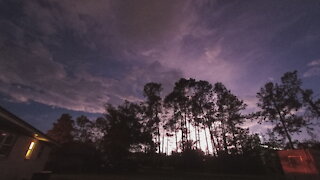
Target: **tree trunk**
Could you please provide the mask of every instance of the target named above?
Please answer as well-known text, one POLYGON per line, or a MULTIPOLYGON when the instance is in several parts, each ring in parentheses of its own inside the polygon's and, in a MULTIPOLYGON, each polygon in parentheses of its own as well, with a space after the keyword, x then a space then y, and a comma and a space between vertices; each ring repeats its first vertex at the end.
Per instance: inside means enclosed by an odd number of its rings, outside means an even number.
POLYGON ((194 128, 195 136, 196 148, 198 149, 197 139, 197 135, 196 126, 194 128))
POLYGON ((282 117, 280 115, 280 120, 284 129, 289 142, 289 145, 291 149, 295 149, 294 148, 291 137, 288 131, 284 121, 282 117))
POLYGON ((213 155, 217 154, 215 152, 215 150, 218 150, 216 148, 216 144, 215 144, 212 130, 211 126, 208 126, 211 140, 212 149, 213 155))
POLYGON ((291 137, 288 131, 284 121, 284 118, 281 113, 278 107, 274 101, 273 103, 274 107, 275 107, 280 119, 280 121, 284 129, 286 135, 288 139, 290 148, 293 149, 294 149, 294 148, 291 137))
POLYGON ((201 149, 201 144, 200 143, 201 139, 200 134, 200 130, 199 123, 197 128, 198 134, 198 139, 197 143, 199 144, 199 149, 201 149))
MULTIPOLYGON (((187 120, 188 126, 187 133, 188 131, 188 139, 191 140, 191 125, 190 120, 191 119, 187 120)), ((188 116, 189 118, 189 113, 188 116)))
POLYGON ((226 131, 225 124, 224 123, 220 123, 222 124, 222 132, 223 144, 225 153, 228 154, 227 139, 226 134, 227 132, 226 131))
POLYGON ((185 131, 184 128, 183 121, 185 120, 181 119, 181 139, 182 147, 182 151, 184 151, 185 141, 184 143, 185 140, 185 138, 184 135, 185 137, 184 132, 185 131))
POLYGON ((239 150, 237 146, 237 141, 235 133, 236 129, 235 131, 235 125, 232 124, 231 127, 232 135, 233 141, 232 139, 233 143, 233 144, 237 153, 239 153, 239 150))
POLYGON ((169 155, 168 150, 168 141, 169 139, 167 135, 166 137, 166 141, 167 139, 166 144, 166 154, 169 155))
POLYGON ((206 154, 209 154, 209 147, 207 137, 206 127, 204 127, 205 136, 206 144, 206 154))
POLYGON ((233 139, 233 143, 235 147, 237 153, 239 153, 239 150, 237 146, 237 141, 235 135, 235 134, 236 133, 232 132, 233 139))
POLYGON ((225 153, 228 154, 227 141, 226 134, 224 131, 222 135, 223 137, 223 144, 225 153))
POLYGON ((217 141, 217 150, 219 150, 220 152, 221 148, 220 150, 221 146, 220 142, 219 138, 218 140, 219 136, 217 133, 217 128, 218 127, 214 126, 214 131, 217 141))
POLYGON ((184 123, 185 128, 184 126, 185 133, 185 137, 186 141, 184 142, 188 142, 189 138, 188 140, 188 134, 187 121, 187 110, 185 110, 185 114, 184 123))
POLYGON ((177 131, 175 129, 175 137, 176 149, 177 153, 178 151, 178 142, 177 135, 177 131))
POLYGON ((158 149, 158 153, 160 153, 160 146, 161 142, 160 137, 160 131, 158 126, 157 131, 158 135, 157 133, 158 141, 158 145, 157 143, 158 149))
POLYGON ((163 133, 162 140, 162 153, 164 153, 164 146, 165 142, 164 139, 165 133, 163 133))

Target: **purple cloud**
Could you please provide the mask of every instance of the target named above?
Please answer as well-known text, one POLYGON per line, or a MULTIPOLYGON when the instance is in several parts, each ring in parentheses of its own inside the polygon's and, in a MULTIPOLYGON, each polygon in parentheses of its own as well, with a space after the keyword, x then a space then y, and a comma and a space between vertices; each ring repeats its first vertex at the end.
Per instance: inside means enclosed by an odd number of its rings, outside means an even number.
POLYGON ((108 1, 97 0, 93 1, 78 0, 64 1, 53 0, 45 2, 31 1, 16 2, 15 10, 10 4, 2 3, 0 7, 5 7, 0 13, 0 71, 0 92, 18 102, 27 102, 31 101, 72 110, 88 112, 104 112, 103 103, 119 104, 124 100, 140 101, 142 97, 142 89, 144 84, 151 81, 160 82, 165 86, 165 93, 170 91, 174 82, 181 77, 189 77, 206 80, 212 83, 221 81, 248 104, 248 111, 256 111, 256 93, 262 85, 272 78, 276 82, 284 72, 296 69, 304 73, 304 77, 310 77, 319 74, 318 61, 312 61, 320 58, 318 50, 320 43, 319 37, 320 25, 318 20, 319 14, 316 4, 285 1, 248 2, 238 1, 189 1, 170 0, 152 1, 148 0, 108 1), (11 12, 15 12, 14 17, 11 12))

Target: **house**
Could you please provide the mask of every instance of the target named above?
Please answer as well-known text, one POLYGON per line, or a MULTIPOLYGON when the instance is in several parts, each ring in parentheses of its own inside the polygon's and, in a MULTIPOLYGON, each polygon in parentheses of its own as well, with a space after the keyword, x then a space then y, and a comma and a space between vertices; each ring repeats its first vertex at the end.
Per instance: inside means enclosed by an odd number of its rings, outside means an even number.
POLYGON ((53 148, 59 145, 43 133, 21 119, 0 106, 0 179, 7 180, 26 180, 31 179, 33 174, 42 171, 47 160, 50 152, 53 148))

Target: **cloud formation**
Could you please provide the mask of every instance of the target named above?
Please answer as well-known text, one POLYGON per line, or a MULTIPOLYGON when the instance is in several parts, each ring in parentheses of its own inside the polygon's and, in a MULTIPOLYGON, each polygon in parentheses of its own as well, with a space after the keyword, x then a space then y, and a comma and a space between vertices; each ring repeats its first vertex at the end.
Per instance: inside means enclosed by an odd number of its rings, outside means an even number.
POLYGON ((315 66, 319 66, 320 64, 320 59, 316 60, 314 60, 309 63, 308 62, 308 66, 312 66, 311 67, 315 66))
MULTIPOLYGON (((98 113, 104 112, 103 104, 107 103, 118 104, 125 100, 140 100, 143 85, 150 81, 162 82, 168 88, 174 80, 182 76, 180 71, 172 68, 165 67, 157 61, 149 61, 140 60, 138 55, 125 45, 126 41, 114 29, 119 25, 108 26, 113 23, 108 6, 122 6, 115 3, 103 1, 90 2, 86 1, 79 3, 75 1, 62 2, 58 1, 52 1, 41 3, 37 1, 20 2, 16 1, 15 7, 20 7, 19 11, 24 16, 5 18, 1 18, 1 37, 5 37, 1 42, 0 79, 1 84, 0 91, 18 102, 34 101, 48 105, 79 111, 98 113)), ((10 6, 10 2, 3 5, 10 6)), ((133 33, 134 38, 138 34, 133 33)))
POLYGON ((41 1, 0 1, 0 82, 0 92, 18 102, 26 102, 31 101, 72 110, 88 112, 104 112, 103 103, 119 104, 124 100, 141 101, 142 88, 145 83, 152 81, 161 82, 164 86, 166 92, 170 91, 174 82, 181 77, 189 77, 206 80, 212 83, 220 81, 247 102, 251 110, 255 109, 255 94, 264 83, 271 77, 278 79, 284 72, 296 69, 303 71, 306 78, 319 74, 319 62, 314 60, 320 58, 317 49, 320 45, 320 29, 318 4, 315 2, 305 3, 286 1, 224 1, 158 0, 95 0, 91 1, 81 0, 61 1, 57 0, 41 1), (300 69, 309 63, 308 69, 300 69))
POLYGON ((303 77, 308 77, 319 76, 320 74, 320 59, 316 60, 314 60, 310 62, 307 64, 308 68, 308 69, 303 75, 303 77))

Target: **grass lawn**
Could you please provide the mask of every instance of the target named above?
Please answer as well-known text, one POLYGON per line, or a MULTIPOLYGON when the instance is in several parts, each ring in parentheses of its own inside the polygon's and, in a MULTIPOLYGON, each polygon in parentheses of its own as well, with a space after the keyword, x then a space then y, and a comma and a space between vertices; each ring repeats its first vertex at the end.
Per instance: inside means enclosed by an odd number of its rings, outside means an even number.
POLYGON ((98 175, 90 174, 71 174, 67 175, 59 174, 55 174, 51 176, 50 180, 284 180, 285 178, 281 176, 272 176, 267 177, 263 176, 243 175, 220 175, 201 173, 140 173, 138 174, 102 174, 98 175))

